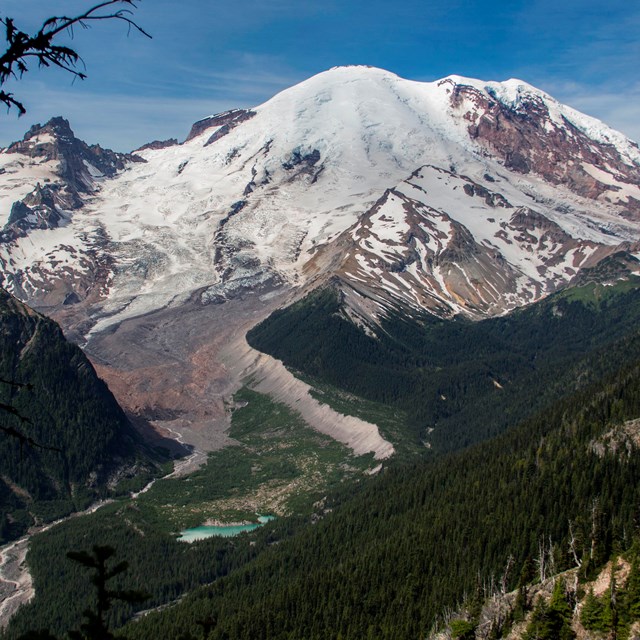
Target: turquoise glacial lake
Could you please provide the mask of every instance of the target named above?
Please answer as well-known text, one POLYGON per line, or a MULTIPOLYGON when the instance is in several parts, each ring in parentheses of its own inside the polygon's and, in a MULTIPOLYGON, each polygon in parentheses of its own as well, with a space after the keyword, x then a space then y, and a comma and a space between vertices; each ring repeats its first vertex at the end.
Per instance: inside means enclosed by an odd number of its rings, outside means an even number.
POLYGON ((244 532, 252 531, 258 528, 264 524, 274 519, 274 516, 258 516, 259 523, 238 525, 206 526, 205 525, 189 529, 183 530, 178 538, 179 541, 188 542, 192 542, 215 536, 226 537, 232 537, 244 532))

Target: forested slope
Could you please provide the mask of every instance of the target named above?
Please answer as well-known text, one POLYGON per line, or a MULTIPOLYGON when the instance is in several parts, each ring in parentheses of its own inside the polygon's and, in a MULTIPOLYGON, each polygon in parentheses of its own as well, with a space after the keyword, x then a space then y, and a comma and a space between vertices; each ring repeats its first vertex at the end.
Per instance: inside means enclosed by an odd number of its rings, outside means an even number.
POLYGON ((291 306, 276 312, 249 333, 248 342, 255 348, 281 359, 286 365, 349 392, 403 409, 407 416, 405 434, 441 453, 454 450, 493 436, 562 397, 639 356, 627 346, 613 354, 622 339, 634 332, 640 317, 640 279, 634 277, 611 285, 591 283, 553 295, 541 302, 500 317, 474 322, 463 319, 441 320, 428 314, 411 317, 393 313, 371 329, 376 335, 369 335, 346 317, 341 291, 333 287, 317 291, 291 306))
MULTIPOLYGON (((640 406, 640 333, 635 327, 639 297, 634 281, 611 287, 592 285, 560 295, 491 326, 492 345, 465 338, 461 328, 458 354, 483 352, 490 363, 496 344, 502 344, 503 361, 517 372, 520 363, 529 362, 531 375, 518 384, 533 383, 540 370, 547 374, 534 389, 552 388, 539 400, 530 395, 529 417, 518 424, 510 415, 524 411, 516 403, 526 401, 526 388, 495 405, 511 428, 492 440, 427 460, 395 460, 377 476, 332 491, 315 505, 313 515, 280 519, 248 537, 225 541, 206 541, 185 549, 155 530, 148 513, 135 504, 112 506, 89 525, 62 527, 52 532, 46 547, 33 544, 34 573, 48 576, 37 610, 18 615, 8 637, 25 630, 37 619, 40 629, 48 620, 57 634, 78 624, 77 594, 87 592, 88 576, 63 558, 67 550, 107 543, 117 548, 118 560, 129 560, 133 570, 122 578, 121 588, 153 587, 148 607, 172 600, 204 580, 213 581, 163 612, 153 613, 123 629, 125 637, 139 639, 202 637, 201 621, 214 626, 210 638, 246 639, 335 638, 351 639, 424 637, 442 612, 476 591, 479 583, 500 575, 512 557, 509 587, 515 587, 521 568, 545 546, 559 571, 575 562, 568 545, 570 527, 587 570, 604 564, 614 548, 627 548, 640 520, 640 458, 638 453, 640 406), (48 564, 53 554, 67 568, 52 579, 48 564), (511 354, 509 346, 528 337, 530 347, 511 354), (578 352, 581 340, 588 355, 578 352)), ((425 348, 420 357, 445 362, 453 343, 436 340, 454 329, 433 320, 428 351, 424 332, 406 333, 425 348)), ((481 425, 483 403, 491 397, 469 393, 469 413, 477 406, 481 425)), ((121 624, 132 609, 115 607, 111 622, 121 624)), ((338 309, 321 317, 340 321, 338 309)), ((387 348, 389 337, 379 341, 378 350, 387 348)), ((389 365, 388 353, 376 363, 389 365)), ((499 430, 489 424, 487 434, 499 430)))
POLYGON ((0 402, 6 407, 0 411, 0 423, 4 430, 0 435, 0 541, 17 536, 35 520, 47 520, 67 514, 108 493, 122 480, 136 473, 147 475, 155 466, 149 452, 143 449, 141 440, 106 386, 97 376, 92 366, 79 348, 67 342, 57 324, 30 309, 0 288, 0 402), (7 432, 13 430, 30 439, 31 443, 7 432))

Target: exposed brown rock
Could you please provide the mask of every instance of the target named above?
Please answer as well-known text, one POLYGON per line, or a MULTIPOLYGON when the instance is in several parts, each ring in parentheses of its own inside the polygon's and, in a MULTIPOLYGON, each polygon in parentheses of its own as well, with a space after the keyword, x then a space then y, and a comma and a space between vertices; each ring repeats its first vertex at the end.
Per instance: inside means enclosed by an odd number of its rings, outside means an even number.
MULTIPOLYGON (((240 109, 234 109, 202 119, 193 124, 189 134, 185 140, 187 142, 200 135, 208 129, 215 127, 228 127, 227 132, 242 122, 249 119, 255 115, 255 111, 240 109)), ((215 141, 210 138, 205 144, 210 144, 215 141)))
POLYGON ((89 145, 76 138, 67 120, 56 116, 43 126, 38 124, 31 127, 22 140, 9 146, 5 153, 22 155, 42 163, 52 161, 57 162, 58 181, 44 185, 37 184, 31 193, 14 205, 11 216, 0 234, 0 242, 10 242, 34 229, 55 228, 65 217, 64 212, 80 208, 83 204, 82 196, 96 192, 95 175, 111 177, 124 168, 128 162, 146 162, 135 154, 123 154, 104 149, 99 145, 89 145))
MULTIPOLYGON (((613 188, 599 181, 584 169, 583 163, 606 169, 614 179, 631 184, 640 183, 640 167, 627 164, 613 145, 595 143, 569 121, 565 120, 560 125, 551 118, 548 108, 540 97, 535 95, 523 95, 521 104, 516 108, 511 108, 471 86, 459 85, 452 83, 451 104, 469 122, 468 131, 471 138, 502 159, 506 168, 525 174, 532 172, 541 176, 552 184, 563 184, 576 193, 587 198, 595 199, 613 188)), ((640 203, 629 197, 628 210, 635 216, 640 215, 640 203)))
POLYGON ((133 153, 145 150, 159 150, 180 144, 176 138, 171 138, 166 140, 156 140, 145 144, 137 149, 133 153))

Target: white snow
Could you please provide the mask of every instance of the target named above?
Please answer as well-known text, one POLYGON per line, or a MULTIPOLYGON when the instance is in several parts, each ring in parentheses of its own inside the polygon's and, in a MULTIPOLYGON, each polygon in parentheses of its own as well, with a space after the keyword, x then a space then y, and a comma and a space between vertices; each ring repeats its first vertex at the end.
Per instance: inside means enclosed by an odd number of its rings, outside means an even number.
POLYGON ((629 164, 640 165, 640 148, 621 133, 613 129, 597 119, 582 113, 571 107, 562 104, 545 92, 521 80, 511 79, 504 82, 484 82, 472 79, 452 76, 461 84, 467 84, 476 88, 481 91, 489 91, 504 104, 517 109, 523 100, 535 97, 541 100, 548 109, 552 122, 562 126, 565 119, 590 138, 601 144, 606 144, 614 146, 629 164))
POLYGON ((0 170, 5 170, 0 175, 0 226, 4 225, 8 219, 13 203, 20 200, 33 191, 37 183, 44 184, 49 181, 53 182, 57 179, 56 172, 59 165, 56 161, 44 161, 36 158, 32 159, 22 154, 12 153, 1 153, 0 158, 0 170))
POLYGON ((591 164, 582 163, 583 169, 590 175, 603 184, 614 187, 601 196, 607 198, 613 202, 627 202, 630 197, 640 200, 640 187, 637 185, 619 181, 610 173, 591 164))
POLYGON ((88 160, 83 159, 83 163, 87 169, 89 173, 92 178, 99 178, 104 176, 104 174, 92 164, 87 161, 88 160))
POLYGON ((404 236, 409 230, 409 226, 406 221, 406 213, 403 206, 404 202, 394 195, 391 195, 387 200, 384 207, 376 214, 370 218, 374 226, 371 232, 376 238, 384 243, 399 243, 403 242, 404 236))
POLYGON ((41 132, 36 135, 32 137, 28 140, 28 145, 32 146, 44 144, 52 144, 56 142, 55 138, 51 133, 47 132, 41 132))

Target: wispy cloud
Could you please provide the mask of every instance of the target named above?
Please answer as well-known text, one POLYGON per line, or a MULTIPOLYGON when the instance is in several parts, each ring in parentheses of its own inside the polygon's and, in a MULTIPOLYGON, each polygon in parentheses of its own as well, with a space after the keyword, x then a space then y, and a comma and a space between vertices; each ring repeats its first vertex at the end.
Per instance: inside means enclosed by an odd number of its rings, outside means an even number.
POLYGON ((263 101, 278 92, 306 78, 307 74, 295 70, 285 61, 276 56, 255 54, 247 52, 236 52, 226 54, 230 59, 229 63, 223 67, 215 66, 195 66, 176 61, 172 65, 171 82, 174 88, 185 89, 191 93, 200 95, 204 94, 251 100, 263 101))
POLYGON ((193 122, 208 115, 228 109, 255 106, 265 101, 278 92, 305 78, 304 74, 294 72, 273 56, 237 52, 233 57, 236 65, 222 68, 195 67, 171 60, 171 73, 158 77, 150 76, 141 81, 124 77, 114 86, 92 79, 77 82, 72 86, 66 74, 56 79, 51 73, 34 73, 8 86, 27 107, 27 115, 19 119, 14 114, 0 115, 0 146, 4 146, 21 137, 33 122, 44 122, 53 116, 60 115, 69 119, 77 135, 90 143, 96 142, 117 150, 128 151, 154 139, 173 137, 184 138, 193 122))
MULTIPOLYGON (((30 123, 58 115, 67 116, 83 138, 125 151, 157 137, 184 137, 193 121, 217 110, 258 105, 278 92, 332 65, 354 62, 377 65, 415 79, 433 79, 452 73, 496 80, 517 76, 551 93, 560 100, 601 119, 635 139, 640 139, 640 95, 637 62, 640 58, 640 5, 622 0, 560 0, 473 0, 435 0, 427 5, 419 0, 398 0, 391 12, 388 0, 307 0, 244 0, 234 3, 213 3, 196 0, 142 0, 135 16, 154 36, 153 40, 126 36, 126 30, 105 24, 78 35, 74 43, 87 62, 89 80, 71 88, 69 78, 32 69, 14 89, 28 107, 28 115, 21 119, 0 114, 0 146, 21 136, 30 123)), ((0 14, 36 24, 57 9, 73 14, 87 6, 86 0, 2 0, 0 14)))

